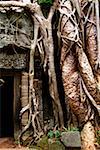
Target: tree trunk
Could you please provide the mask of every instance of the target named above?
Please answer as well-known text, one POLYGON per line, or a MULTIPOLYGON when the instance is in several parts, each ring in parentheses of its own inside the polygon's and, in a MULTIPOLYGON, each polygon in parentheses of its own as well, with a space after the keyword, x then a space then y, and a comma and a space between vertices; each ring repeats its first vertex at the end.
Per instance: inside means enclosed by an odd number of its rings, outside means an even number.
MULTIPOLYGON (((90 15, 91 11, 86 13, 88 16, 84 16, 86 12, 82 12, 86 6, 91 3, 91 6, 94 1, 82 0, 76 1, 78 0, 67 0, 65 1, 60 1, 58 7, 58 1, 55 1, 50 9, 49 13, 48 18, 44 17, 40 7, 36 2, 28 4, 20 2, 7 1, 5 2, 0 2, 0 7, 21 7, 25 9, 32 18, 34 31, 33 35, 34 39, 31 42, 30 54, 29 71, 29 94, 24 95, 26 96, 29 95, 29 100, 28 104, 25 104, 20 112, 20 116, 23 118, 24 114, 27 110, 29 113, 28 124, 24 127, 19 136, 20 143, 23 135, 29 128, 32 124, 33 130, 33 141, 35 137, 37 141, 43 134, 43 130, 41 127, 41 122, 39 119, 39 104, 35 94, 34 77, 34 53, 37 48, 43 60, 44 71, 46 67, 48 72, 49 78, 49 91, 54 103, 54 112, 56 123, 57 124, 62 127, 64 126, 63 111, 59 97, 57 85, 57 79, 55 70, 54 57, 54 47, 52 31, 53 26, 52 25, 52 20, 55 10, 59 10, 60 16, 59 24, 60 28, 58 35, 60 35, 61 41, 61 61, 62 77, 65 95, 67 97, 66 102, 67 104, 67 100, 72 111, 78 119, 78 121, 83 128, 81 133, 82 143, 82 150, 95 150, 95 145, 94 147, 95 139, 94 128, 89 120, 93 119, 93 114, 97 108, 100 113, 100 109, 95 102, 100 98, 96 96, 97 92, 100 93, 100 49, 99 38, 100 34, 99 27, 99 22, 98 24, 99 19, 98 0, 96 0, 95 6, 97 7, 96 14, 96 26, 93 22, 93 14, 90 15), (85 24, 83 20, 87 21, 87 17, 91 20, 85 24), (95 30, 98 32, 96 41, 95 37, 95 30), (84 23, 86 26, 86 33, 85 35, 84 28, 84 23), (89 30, 88 26, 92 25, 89 30), (89 43, 92 42, 93 46, 89 43), (97 63, 96 69, 94 68, 97 63), (87 39, 87 41, 84 40, 87 39)), ((23 85, 24 87, 24 80, 23 85)))
POLYGON ((82 143, 82 150, 96 150, 95 145, 94 147, 95 139, 95 131, 93 126, 91 122, 89 120, 84 126, 81 132, 81 137, 82 141, 81 145, 82 143))

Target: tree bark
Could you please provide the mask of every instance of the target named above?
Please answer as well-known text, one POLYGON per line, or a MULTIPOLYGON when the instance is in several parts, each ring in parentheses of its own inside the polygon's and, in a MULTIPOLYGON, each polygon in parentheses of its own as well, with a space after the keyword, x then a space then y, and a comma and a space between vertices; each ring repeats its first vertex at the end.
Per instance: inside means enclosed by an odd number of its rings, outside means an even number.
POLYGON ((94 147, 95 139, 95 131, 93 126, 91 122, 89 120, 84 126, 82 131, 81 134, 82 144, 81 142, 82 146, 82 150, 96 150, 95 145, 94 147))
MULTIPOLYGON (((55 70, 54 57, 54 47, 52 31, 52 19, 56 9, 58 9, 60 13, 60 30, 59 35, 61 35, 61 40, 62 44, 61 51, 61 61, 62 77, 65 94, 67 96, 66 103, 68 102, 73 113, 78 117, 78 121, 80 122, 81 126, 84 125, 84 127, 81 133, 82 141, 82 149, 87 150, 96 150, 94 145, 95 139, 94 128, 89 120, 91 120, 93 106, 100 111, 95 101, 96 101, 97 88, 97 84, 94 73, 96 61, 97 59, 97 65, 99 68, 100 62, 99 58, 100 53, 99 48, 100 44, 98 43, 98 54, 97 51, 96 42, 99 42, 99 40, 95 41, 95 26, 92 21, 93 17, 92 14, 88 16, 93 25, 88 32, 86 29, 86 36, 84 36, 84 26, 83 20, 84 14, 82 17, 82 11, 84 7, 84 4, 89 4, 93 1, 83 0, 76 1, 68 0, 64 1, 60 1, 58 6, 58 2, 54 2, 51 8, 47 19, 44 17, 40 7, 37 3, 30 3, 28 4, 20 2, 10 1, 0 2, 0 7, 5 8, 15 7, 19 7, 23 8, 29 12, 32 19, 33 19, 34 35, 34 39, 32 40, 30 53, 29 72, 29 102, 20 112, 20 117, 27 111, 29 111, 29 116, 27 125, 24 127, 19 136, 19 141, 21 141, 23 135, 29 128, 31 124, 34 130, 34 137, 39 138, 43 135, 43 131, 41 127, 41 123, 38 116, 39 113, 38 108, 39 105, 36 98, 35 93, 34 84, 33 86, 34 80, 34 54, 37 47, 39 51, 42 54, 43 58, 44 67, 48 66, 49 82, 49 88, 50 94, 53 100, 56 123, 57 124, 62 127, 64 126, 63 113, 62 107, 60 102, 58 90, 57 85, 57 79, 55 70), (86 37, 89 37, 86 44, 84 42, 86 37), (38 40, 42 40, 42 45, 39 44, 38 40), (90 45, 92 40, 93 47, 90 45), (85 105, 87 101, 88 105, 85 105), (43 57, 45 53, 45 58, 43 57), (85 50, 86 47, 87 53, 85 50), (82 8, 81 10, 80 5, 82 8)), ((96 18, 98 23, 99 18, 98 14, 98 8, 96 12, 96 18)), ((100 83, 100 74, 98 73, 97 76, 100 83)), ((97 6, 98 0, 96 0, 95 6, 97 6)), ((97 22, 97 31, 99 27, 97 22)), ((98 31, 98 35, 97 40, 100 35, 98 31)), ((97 72, 99 70, 95 70, 95 75, 97 72)), ((87 23, 87 27, 91 23, 87 23)), ((91 11, 86 14, 88 15, 91 11)))

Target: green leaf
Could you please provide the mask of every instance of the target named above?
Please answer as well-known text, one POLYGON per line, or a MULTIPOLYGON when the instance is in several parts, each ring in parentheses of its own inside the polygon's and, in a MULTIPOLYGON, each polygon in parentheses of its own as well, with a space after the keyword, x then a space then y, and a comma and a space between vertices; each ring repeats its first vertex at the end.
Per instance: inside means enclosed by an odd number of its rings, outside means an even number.
POLYGON ((47 135, 49 138, 53 138, 54 136, 54 132, 50 130, 47 135))
POLYGON ((52 4, 52 0, 38 0, 38 3, 41 4, 52 4))
POLYGON ((100 137, 100 130, 97 130, 97 133, 100 137))
POLYGON ((61 135, 60 131, 56 130, 54 133, 56 138, 59 138, 61 135))
POLYGON ((70 129, 72 130, 70 131, 79 131, 79 129, 74 127, 70 129))

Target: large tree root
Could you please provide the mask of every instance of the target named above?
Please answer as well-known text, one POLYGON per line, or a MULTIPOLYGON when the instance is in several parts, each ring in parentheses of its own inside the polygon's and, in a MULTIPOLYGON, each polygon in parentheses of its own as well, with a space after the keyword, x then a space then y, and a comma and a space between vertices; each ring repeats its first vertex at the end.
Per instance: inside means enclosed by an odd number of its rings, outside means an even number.
POLYGON ((82 150, 96 150, 95 145, 94 147, 95 139, 95 133, 94 128, 90 121, 88 121, 84 126, 84 127, 81 133, 82 145, 82 150))
MULTIPOLYGON (((100 113, 100 109, 97 105, 95 101, 96 99, 96 84, 94 75, 92 69, 90 65, 87 57, 83 49, 84 45, 83 40, 84 42, 84 37, 80 36, 79 31, 80 31, 79 28, 78 24, 76 20, 77 20, 74 13, 73 12, 74 8, 72 6, 70 1, 63 1, 62 3, 61 1, 60 13, 62 14, 61 17, 60 22, 61 20, 61 31, 60 29, 63 45, 62 43, 61 60, 62 74, 64 89, 69 101, 70 106, 74 114, 76 114, 77 117, 78 115, 78 119, 84 121, 84 127, 82 131, 82 139, 84 144, 82 144, 83 146, 81 147, 85 150, 87 149, 87 150, 91 149, 92 150, 94 149, 95 150, 94 141, 95 143, 95 136, 94 132, 93 127, 89 121, 87 120, 94 119, 93 112, 91 117, 91 113, 92 109, 91 104, 95 107, 98 112, 99 113, 100 113), (76 47, 76 54, 78 54, 79 71, 80 76, 78 78, 78 71, 76 67, 76 65, 74 61, 77 60, 75 56, 75 52, 71 46, 73 45, 73 43, 77 42, 76 47), (91 135, 88 137, 86 131, 84 135, 84 130, 88 130, 88 127, 91 135), (88 104, 88 108, 86 108, 84 104, 87 102, 88 104), (80 89, 79 86, 79 81, 81 81, 81 77, 82 79, 82 83, 80 82, 80 89), (87 141, 90 137, 91 142, 87 141), (83 97, 85 94, 85 99, 83 99, 83 97), (86 143, 85 142, 85 140, 87 140, 86 143), (89 109, 89 110, 86 109, 90 108, 89 109), (82 101, 79 100, 81 99, 82 101), (66 53, 67 51, 67 55, 66 53)), ((83 30, 83 24, 79 25, 81 26, 83 30)))
POLYGON ((92 95, 97 103, 98 102, 100 101, 99 99, 100 95, 100 91, 97 85, 99 84, 99 80, 98 79, 100 75, 99 76, 99 71, 97 71, 96 67, 94 66, 96 66, 99 53, 97 44, 98 42, 98 37, 97 35, 98 29, 96 25, 96 21, 95 8, 94 2, 91 1, 88 11, 87 10, 88 5, 87 7, 87 5, 82 7, 85 9, 82 9, 82 13, 85 21, 84 22, 84 29, 86 37, 86 39, 84 36, 85 42, 84 40, 85 44, 84 43, 85 47, 86 53, 87 54, 90 65, 91 65, 95 80, 96 80, 96 88, 95 86, 96 94, 94 96, 92 95))
MULTIPOLYGON (((48 18, 44 17, 40 7, 37 2, 28 4, 20 2, 7 1, 5 2, 0 2, 0 7, 4 7, 8 8, 15 7, 19 7, 23 8, 29 12, 33 20, 34 28, 34 38, 31 42, 30 58, 29 67, 29 104, 23 108, 20 112, 20 116, 21 118, 26 111, 30 112, 29 113, 28 124, 23 128, 19 136, 19 145, 23 140, 23 135, 32 125, 33 129, 33 140, 35 141, 39 139, 43 134, 43 130, 41 126, 41 123, 39 119, 39 104, 36 95, 34 85, 34 55, 36 47, 40 53, 44 68, 48 67, 49 81, 49 88, 50 94, 53 100, 54 108, 54 113, 56 122, 59 126, 64 127, 63 112, 62 107, 60 102, 57 84, 54 61, 54 49, 52 31, 52 18, 56 9, 58 9, 61 15, 60 20, 60 31, 59 35, 61 35, 62 42, 61 61, 62 73, 63 83, 66 96, 67 95, 70 107, 74 113, 78 118, 81 124, 85 123, 82 133, 82 140, 87 141, 83 143, 83 149, 87 150, 90 149, 95 149, 94 144, 94 130, 90 122, 85 122, 90 119, 92 107, 91 108, 91 103, 97 110, 98 108, 95 102, 96 96, 95 96, 97 91, 96 86, 97 86, 93 72, 92 67, 90 67, 95 65, 95 60, 91 60, 91 65, 87 56, 84 50, 85 46, 83 42, 85 38, 81 33, 79 28, 84 29, 82 20, 81 15, 81 10, 79 4, 79 2, 83 4, 85 0, 74 1, 70 0, 64 1, 59 1, 59 8, 58 5, 58 1, 53 3, 49 13, 48 18), (91 133, 90 137, 87 135, 88 131, 91 133), (88 105, 86 108, 86 101, 88 101, 88 105), (76 44, 76 49, 72 47, 76 44), (79 19, 77 19, 76 14, 78 15, 79 19), (90 141, 87 140, 91 137, 90 141), (80 66, 77 68, 77 64, 80 66), (41 32, 38 34, 39 30, 41 32), (92 66, 92 61, 94 64, 92 66), (79 80, 82 79, 82 82, 79 80), (90 99, 90 102, 87 100, 90 99)), ((99 14, 98 5, 98 0, 96 0, 95 4, 96 8, 97 27, 98 31, 97 41, 99 42, 99 35, 100 37, 99 28, 99 21, 98 12, 99 14)), ((98 42, 98 52, 97 65, 99 68, 100 54, 100 45, 98 42)), ((87 5, 88 1, 86 0, 87 5)), ((93 59, 93 57, 90 58, 93 59)))
MULTIPOLYGON (((52 18, 55 11, 55 3, 51 8, 49 15, 47 19, 45 18, 44 17, 39 6, 38 5, 37 11, 38 9, 37 13, 34 14, 34 16, 32 15, 33 20, 34 24, 34 40, 32 41, 30 54, 29 79, 29 93, 29 104, 21 110, 20 115, 23 115, 25 111, 29 110, 29 118, 28 123, 24 128, 19 136, 19 143, 21 143, 23 134, 29 129, 30 125, 32 125, 34 133, 33 136, 34 142, 38 140, 43 134, 43 129, 41 128, 41 124, 38 115, 39 114, 38 110, 39 105, 36 99, 34 85, 33 87, 34 75, 34 55, 36 46, 37 46, 42 58, 44 57, 44 53, 45 53, 48 60, 48 62, 47 62, 47 59, 46 62, 47 64, 49 62, 49 67, 48 72, 50 73, 49 76, 50 79, 49 86, 53 88, 51 89, 50 87, 50 91, 52 98, 53 98, 55 107, 54 108, 56 113, 55 117, 58 124, 59 122, 59 126, 64 126, 63 115, 62 108, 60 102, 58 93, 57 88, 57 84, 55 71, 54 64, 54 49, 53 45, 52 28, 52 18), (38 31, 40 29, 41 36, 38 40, 38 31), (42 40, 42 44, 41 42, 42 40), (44 48, 45 46, 45 50, 44 48)), ((33 142, 32 140, 30 143, 33 142)))

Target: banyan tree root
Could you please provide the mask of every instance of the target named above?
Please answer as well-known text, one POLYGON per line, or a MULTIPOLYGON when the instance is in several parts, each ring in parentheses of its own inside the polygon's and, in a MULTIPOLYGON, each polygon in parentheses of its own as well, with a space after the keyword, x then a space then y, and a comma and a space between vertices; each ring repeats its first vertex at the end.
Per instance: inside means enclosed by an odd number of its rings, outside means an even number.
POLYGON ((21 116, 27 111, 29 111, 29 116, 28 123, 22 130, 19 136, 19 143, 20 145, 22 141, 22 137, 25 132, 29 129, 30 125, 32 125, 34 133, 33 136, 35 138, 34 141, 38 139, 43 135, 43 131, 41 127, 41 123, 40 123, 38 115, 39 113, 39 104, 37 99, 36 99, 34 86, 33 85, 34 81, 33 83, 34 79, 34 56, 35 50, 37 43, 38 36, 39 24, 35 18, 33 18, 34 24, 34 40, 30 43, 32 43, 31 45, 30 56, 29 71, 29 104, 23 108, 22 109, 20 113, 20 117, 21 116))
MULTIPOLYGON (((67 0, 65 1, 61 1, 59 4, 59 8, 58 8, 61 15, 60 22, 61 20, 61 26, 60 30, 62 41, 61 63, 62 71, 62 75, 65 92, 68 98, 70 106, 75 115, 79 117, 78 118, 81 124, 86 120, 87 112, 88 114, 90 113, 85 106, 84 108, 84 101, 81 101, 82 97, 81 94, 85 92, 88 96, 88 91, 93 98, 94 99, 95 99, 94 95, 96 94, 96 84, 92 69, 90 65, 87 57, 83 49, 82 43, 80 41, 80 36, 79 29, 76 17, 76 10, 73 4, 73 0, 67 0), (80 69, 78 68, 77 70, 77 61, 76 54, 74 50, 76 50, 71 46, 75 45, 76 43, 76 48, 78 59, 78 64, 80 65, 80 69), (84 82, 86 87, 80 88, 80 81, 81 77, 84 82)), ((43 129, 41 128, 41 124, 38 115, 39 114, 38 107, 38 103, 35 94, 35 90, 33 85, 34 81, 34 54, 37 47, 39 51, 40 52, 44 51, 46 57, 44 66, 48 65, 49 83, 49 87, 51 96, 53 99, 55 111, 55 117, 57 122, 59 121, 59 126, 64 126, 63 115, 62 107, 61 107, 57 86, 56 75, 55 71, 54 62, 54 49, 52 33, 52 18, 56 8, 57 8, 57 6, 54 2, 50 10, 49 14, 47 19, 44 17, 41 11, 40 7, 37 3, 33 4, 29 4, 16 2, 11 2, 7 1, 9 2, 0 2, 0 7, 12 7, 12 6, 25 8, 25 10, 29 11, 34 23, 34 38, 32 41, 30 53, 29 75, 29 104, 23 108, 22 109, 20 113, 20 117, 21 116, 25 113, 23 112, 29 111, 29 113, 28 124, 24 127, 19 136, 19 143, 21 143, 23 135, 29 128, 32 124, 33 130, 33 137, 37 140, 43 133, 43 129), (38 40, 38 32, 40 29, 41 38, 40 36, 38 40), (41 42, 38 41, 42 41, 42 45, 41 42)), ((79 17, 80 15, 80 11, 78 11, 79 17)), ((78 6, 77 4, 77 8, 78 10, 78 6)))
POLYGON ((82 150, 96 150, 95 146, 94 145, 95 141, 96 143, 95 138, 95 131, 93 126, 91 122, 89 120, 84 126, 82 132, 81 133, 81 137, 82 143, 81 141, 82 147, 81 146, 82 150))
MULTIPOLYGON (((76 47, 76 51, 78 55, 79 68, 81 75, 81 76, 83 79, 87 89, 92 97, 93 97, 94 101, 98 101, 100 100, 99 98, 100 92, 97 88, 97 84, 96 79, 94 73, 93 69, 94 70, 95 68, 94 67, 96 63, 97 59, 97 46, 96 42, 97 43, 95 35, 96 29, 94 22, 92 22, 92 21, 94 14, 93 9, 94 11, 94 3, 92 3, 92 1, 89 3, 87 1, 87 5, 90 4, 91 2, 91 4, 87 12, 86 12, 85 8, 84 3, 82 10, 85 12, 82 12, 83 16, 85 19, 85 25, 89 25, 88 27, 90 27, 89 30, 86 28, 87 29, 86 31, 86 35, 84 34, 84 30, 82 34, 80 33, 81 37, 80 35, 80 40, 77 42, 76 47), (91 46, 90 45, 90 40, 92 41, 93 47, 91 46), (87 52, 86 54, 85 52, 85 48, 87 52), (94 24, 90 26, 90 23, 92 24, 94 24), (85 40, 86 38, 87 40, 87 41, 85 40), (86 14, 86 18, 85 16, 86 14), (83 42, 87 42, 85 43, 83 42), (90 48, 88 49, 86 48, 90 48), (92 20, 89 20, 90 19, 92 20), (87 22, 88 21, 90 22, 87 22), (88 45, 87 43, 88 42, 88 45), (91 48, 91 51, 90 49, 91 48)), ((80 21, 80 26, 84 29, 84 25, 83 20, 80 21)), ((81 0, 80 1, 80 5, 81 5, 83 1, 81 0)), ((81 30, 79 29, 78 29, 79 31, 81 30)))
POLYGON ((75 60, 75 59, 71 53, 71 51, 67 56, 63 66, 62 69, 62 74, 63 84, 65 92, 66 96, 67 94, 69 104, 71 109, 72 109, 72 111, 77 117, 80 124, 81 127, 84 124, 86 117, 88 111, 87 108, 84 107, 84 102, 81 102, 80 91, 80 77, 76 68, 76 64, 74 60, 75 60))
MULTIPOLYGON (((93 104, 98 111, 99 112, 100 110, 96 104, 95 99, 94 99, 96 95, 96 84, 93 72, 88 60, 88 59, 83 49, 83 44, 85 44, 81 42, 82 36, 80 40, 80 36, 77 41, 76 51, 78 55, 78 62, 80 67, 79 68, 80 72, 80 76, 78 75, 78 71, 76 67, 77 63, 74 62, 76 62, 75 59, 73 47, 70 47, 73 41, 76 42, 75 40, 76 40, 78 36, 75 37, 75 33, 78 33, 79 33, 78 24, 75 18, 75 16, 73 16, 73 13, 70 1, 65 1, 61 3, 62 5, 60 12, 64 15, 60 16, 63 17, 59 20, 62 20, 61 25, 61 33, 62 41, 61 60, 62 74, 64 89, 69 101, 70 106, 72 110, 78 117, 78 118, 80 122, 80 118, 84 120, 85 122, 84 127, 81 133, 83 142, 82 144, 83 146, 81 147, 85 150, 87 149, 87 150, 91 149, 92 150, 94 149, 95 150, 94 141, 95 143, 95 138, 94 129, 90 122, 83 116, 86 115, 90 120, 90 116, 88 116, 90 114, 91 108, 90 110, 91 107, 90 103, 91 103, 93 104), (89 109, 89 111, 87 111, 87 109, 84 104, 84 100, 83 103, 80 102, 82 90, 83 90, 86 95, 86 96, 92 102, 88 103, 89 109), (82 78, 82 86, 83 87, 79 88, 79 80, 82 78), (90 133, 90 137, 87 136, 87 129, 90 133), (71 13, 72 17, 71 19, 70 15, 71 13), (63 59, 65 61, 62 63, 63 59), (89 143, 90 139, 92 141, 89 143), (80 113, 80 114, 77 113, 81 112, 80 113), (78 110, 76 109, 79 108, 78 110), (68 15, 67 14, 68 11, 68 15), (75 23, 76 21, 76 25, 75 23), (75 31, 76 28, 76 32, 75 31), (85 81, 85 85, 84 83, 85 81), (86 140, 86 144, 85 142, 86 140)), ((85 102, 87 99, 87 98, 85 98, 85 102)), ((92 118, 93 120, 93 115, 92 118)))
POLYGON ((49 77, 49 87, 51 87, 50 89, 50 93, 53 98, 55 107, 58 109, 56 110, 55 110, 58 115, 58 119, 59 123, 58 121, 60 127, 63 127, 64 126, 63 113, 62 108, 59 97, 57 85, 57 81, 56 76, 54 62, 54 47, 53 43, 52 28, 52 18, 55 11, 55 7, 53 6, 51 9, 51 14, 50 12, 48 18, 49 22, 48 27, 47 32, 48 30, 48 41, 49 57, 49 74, 50 72, 49 77))
POLYGON ((85 40, 86 44, 86 50, 88 57, 90 63, 94 72, 95 72, 95 67, 97 59, 97 36, 96 21, 95 12, 93 3, 91 1, 89 8, 87 12, 85 12, 84 11, 86 11, 86 7, 84 7, 84 10, 83 10, 85 19, 85 28, 84 26, 86 33, 86 42, 85 40))
MULTIPOLYGON (((77 46, 76 50, 77 48, 78 58, 79 64, 81 75, 83 79, 87 89, 89 92, 91 96, 92 97, 94 97, 92 99, 94 99, 96 109, 97 109, 99 113, 100 115, 100 110, 99 106, 97 106, 96 102, 95 102, 97 97, 96 94, 96 84, 95 79, 93 74, 92 69, 90 65, 87 57, 84 51, 83 50, 82 46, 77 46)), ((86 92, 86 94, 89 98, 89 94, 88 96, 86 92)), ((85 88, 84 90, 86 91, 85 88)), ((91 101, 91 99, 89 100, 91 101)))
MULTIPOLYGON (((100 6, 99 8, 100 2, 99 4, 100 1, 99 0, 95 0, 95 6, 96 18, 97 32, 97 41, 98 55, 96 64, 96 68, 98 71, 98 68, 100 72, 100 41, 99 43, 100 37, 100 6)), ((99 75, 100 75, 100 74, 99 73, 99 75)))
MULTIPOLYGON (((35 90, 33 87, 31 91, 30 91, 31 93, 29 101, 29 104, 23 108, 22 109, 20 112, 20 118, 27 110, 29 114, 28 122, 26 126, 24 127, 20 133, 19 137, 18 138, 19 144, 20 146, 22 142, 23 144, 23 138, 22 138, 24 134, 28 129, 29 131, 30 126, 32 125, 34 133, 33 132, 33 137, 32 142, 34 138, 34 142, 35 142, 40 139, 40 138, 43 134, 43 131, 41 127, 41 122, 40 124, 38 113, 39 115, 38 106, 39 108, 38 102, 35 95, 35 90), (34 104, 34 108, 33 110, 33 106, 34 104)), ((32 78, 31 80, 33 80, 32 78)))
POLYGON ((50 10, 49 14, 47 19, 45 18, 44 17, 40 9, 39 8, 38 14, 35 14, 35 18, 39 21, 40 25, 40 30, 43 36, 44 52, 45 50, 46 57, 44 66, 48 65, 49 82, 49 88, 50 94, 53 100, 54 108, 55 110, 54 111, 55 117, 54 115, 57 125, 58 123, 60 127, 63 127, 64 125, 63 114, 62 107, 60 101, 58 92, 56 76, 54 62, 54 47, 53 43, 52 28, 52 18, 54 14, 56 7, 56 3, 54 3, 50 10))
POLYGON ((57 124, 62 127, 64 126, 63 115, 62 107, 61 106, 59 97, 58 93, 56 77, 54 63, 54 50, 52 32, 52 18, 55 11, 56 6, 54 2, 54 4, 51 8, 47 19, 44 17, 41 11, 40 6, 38 6, 37 11, 38 12, 33 14, 35 15, 32 15, 32 18, 34 22, 34 40, 32 41, 30 55, 29 75, 29 105, 22 109, 24 110, 20 111, 22 112, 22 116, 25 111, 29 110, 29 118, 28 123, 22 131, 20 135, 19 136, 19 143, 20 141, 21 143, 23 134, 29 129, 30 125, 32 125, 34 133, 33 132, 34 141, 35 141, 41 137, 42 134, 43 136, 43 129, 41 128, 41 124, 38 116, 39 112, 38 110, 39 105, 37 102, 35 94, 35 90, 33 85, 34 77, 34 56, 36 45, 39 51, 39 52, 43 52, 43 49, 46 55, 46 59, 47 58, 45 62, 48 63, 49 81, 50 93, 53 99, 54 103, 54 108, 56 113, 55 117, 57 121, 57 124), (40 28, 41 37, 38 40, 38 32, 40 28), (42 40, 42 44, 38 41, 42 40))
POLYGON ((66 95, 67 95, 70 107, 71 107, 73 113, 77 116, 79 121, 81 125, 84 123, 86 118, 85 118, 88 111, 86 107, 85 109, 83 102, 81 102, 80 91, 80 77, 76 66, 77 66, 76 60, 78 60, 75 57, 75 52, 72 46, 79 38, 75 16, 75 11, 72 6, 70 1, 64 1, 63 3, 61 2, 60 10, 61 16, 61 29, 60 29, 62 41, 61 56, 61 63, 62 75, 64 90, 66 95))
POLYGON ((98 48, 97 44, 98 46, 97 42, 98 44, 97 39, 97 29, 96 22, 95 7, 93 1, 91 1, 88 11, 86 11, 87 9, 87 5, 82 7, 84 8, 83 11, 85 21, 84 25, 85 25, 84 29, 86 33, 85 43, 86 49, 85 47, 86 51, 90 65, 91 65, 95 80, 96 80, 96 84, 95 91, 96 92, 94 96, 96 102, 99 102, 100 101, 99 97, 100 99, 100 90, 98 86, 100 82, 99 80, 99 76, 100 76, 96 68, 96 65, 98 57, 98 48))

